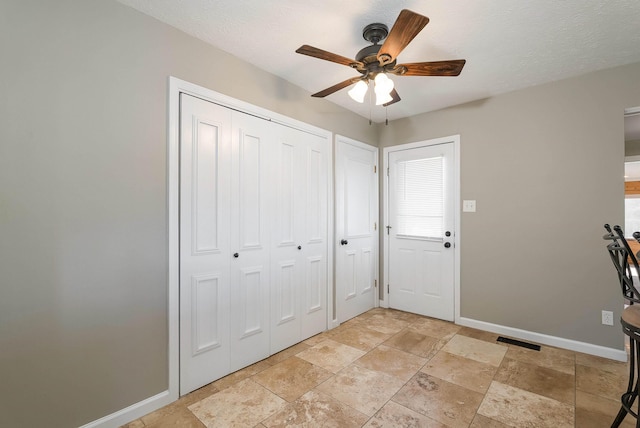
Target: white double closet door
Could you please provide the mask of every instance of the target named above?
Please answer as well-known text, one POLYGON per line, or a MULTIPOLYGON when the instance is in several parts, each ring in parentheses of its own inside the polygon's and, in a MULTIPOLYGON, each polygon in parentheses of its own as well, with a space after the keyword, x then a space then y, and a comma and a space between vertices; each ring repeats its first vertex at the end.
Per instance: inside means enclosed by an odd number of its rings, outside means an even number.
POLYGON ((253 363, 326 329, 327 324, 328 150, 325 138, 236 111, 182 93, 181 98, 180 189, 180 394, 184 394, 236 370, 253 363))

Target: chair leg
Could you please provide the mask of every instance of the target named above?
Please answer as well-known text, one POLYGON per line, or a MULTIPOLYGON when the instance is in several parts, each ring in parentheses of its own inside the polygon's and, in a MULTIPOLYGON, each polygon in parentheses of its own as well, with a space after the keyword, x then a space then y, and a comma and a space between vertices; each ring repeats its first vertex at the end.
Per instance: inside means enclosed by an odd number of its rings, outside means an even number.
POLYGON ((611 426, 611 428, 618 428, 625 418, 627 414, 627 412, 624 407, 622 405, 614 421, 611 426))
POLYGON ((622 405, 614 421, 611 426, 611 428, 618 428, 628 413, 622 405))
MULTIPOLYGON (((635 381, 635 385, 633 399, 635 399, 638 397, 640 378, 640 345, 637 341, 633 340, 634 344, 633 350, 635 351, 635 367, 637 370, 637 374, 635 371, 632 376, 633 381, 635 381)), ((640 398, 638 401, 638 406, 635 417, 636 417, 636 428, 640 428, 640 398)), ((629 406, 629 410, 633 404, 633 401, 631 401, 629 406)), ((633 355, 629 357, 633 360, 633 355)))
MULTIPOLYGON (((640 354, 638 348, 638 343, 629 335, 630 350, 629 363, 629 377, 627 390, 621 397, 621 402, 622 404, 616 417, 611 426, 611 428, 618 428, 631 409, 638 394, 638 385, 637 381, 634 388, 634 383, 636 376, 636 364, 640 365, 640 354)), ((636 418, 636 426, 640 428, 640 418, 636 418)), ((640 399, 639 401, 639 411, 640 409, 640 399)))

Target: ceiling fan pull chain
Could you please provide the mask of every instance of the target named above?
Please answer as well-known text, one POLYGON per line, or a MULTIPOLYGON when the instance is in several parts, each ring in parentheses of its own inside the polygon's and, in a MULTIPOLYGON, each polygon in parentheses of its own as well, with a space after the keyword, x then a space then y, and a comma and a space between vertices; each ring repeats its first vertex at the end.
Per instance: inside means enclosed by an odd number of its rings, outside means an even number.
POLYGON ((373 91, 368 91, 369 97, 369 124, 371 127, 372 123, 372 97, 371 92, 373 91))
POLYGON ((385 106, 385 126, 388 126, 388 108, 389 107, 385 106))

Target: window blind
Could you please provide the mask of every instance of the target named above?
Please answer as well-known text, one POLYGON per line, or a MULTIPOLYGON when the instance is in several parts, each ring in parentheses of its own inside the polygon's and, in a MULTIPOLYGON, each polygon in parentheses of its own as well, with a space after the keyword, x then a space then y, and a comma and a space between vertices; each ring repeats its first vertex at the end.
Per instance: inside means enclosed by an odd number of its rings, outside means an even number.
POLYGON ((415 160, 402 161, 397 164, 398 177, 396 190, 398 197, 397 206, 398 212, 397 225, 398 229, 397 234, 402 235, 425 238, 434 238, 439 239, 443 238, 444 192, 444 157, 435 157, 415 160))

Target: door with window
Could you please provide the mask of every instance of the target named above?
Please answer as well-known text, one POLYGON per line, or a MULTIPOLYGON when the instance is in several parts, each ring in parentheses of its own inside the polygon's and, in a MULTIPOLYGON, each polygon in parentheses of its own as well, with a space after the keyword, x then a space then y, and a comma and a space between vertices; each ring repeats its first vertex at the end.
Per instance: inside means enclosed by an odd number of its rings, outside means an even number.
POLYGON ((454 181, 454 143, 445 143, 388 152, 388 220, 387 224, 388 238, 388 285, 389 307, 449 321, 454 320, 454 228, 455 222, 453 185, 454 181))

